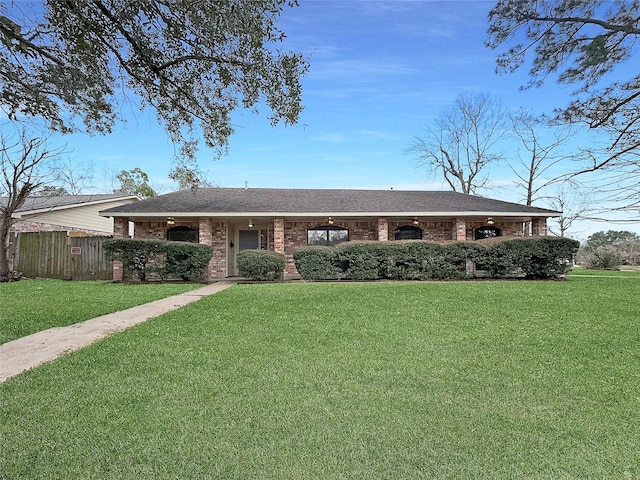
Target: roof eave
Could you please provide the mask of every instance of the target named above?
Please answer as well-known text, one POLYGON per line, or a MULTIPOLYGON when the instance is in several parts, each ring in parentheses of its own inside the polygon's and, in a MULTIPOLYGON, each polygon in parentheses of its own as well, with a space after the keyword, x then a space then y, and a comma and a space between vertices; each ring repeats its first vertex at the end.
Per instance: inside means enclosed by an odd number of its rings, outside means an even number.
POLYGON ((244 217, 248 218, 271 217, 283 218, 292 217, 325 217, 329 216, 336 217, 397 217, 401 216, 416 217, 555 217, 560 216, 563 212, 555 211, 542 211, 538 212, 522 211, 503 212, 499 211, 409 211, 383 212, 336 212, 332 211, 320 212, 189 212, 171 211, 139 212, 129 211, 112 212, 100 211, 99 215, 105 217, 180 217, 184 218, 205 217, 244 217))

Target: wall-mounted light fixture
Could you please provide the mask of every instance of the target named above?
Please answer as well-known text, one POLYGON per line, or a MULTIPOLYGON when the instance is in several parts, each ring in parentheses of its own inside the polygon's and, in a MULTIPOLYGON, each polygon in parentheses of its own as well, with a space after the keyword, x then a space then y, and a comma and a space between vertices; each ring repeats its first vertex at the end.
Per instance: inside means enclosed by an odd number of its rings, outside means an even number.
POLYGON ((334 220, 333 217, 329 216, 327 222, 329 225, 333 225, 334 224, 334 220))
POLYGON ((412 221, 413 225, 415 226, 419 225, 419 221, 417 217, 413 217, 415 218, 412 221))
POLYGON ((494 225, 495 222, 493 218, 492 217, 488 217, 487 222, 488 225, 494 225))
POLYGON ((248 225, 249 228, 253 228, 254 226, 254 224, 252 220, 250 218, 248 225))
POLYGON ((171 216, 167 218, 166 223, 168 225, 173 225, 175 224, 175 220, 173 216, 172 218, 171 216))

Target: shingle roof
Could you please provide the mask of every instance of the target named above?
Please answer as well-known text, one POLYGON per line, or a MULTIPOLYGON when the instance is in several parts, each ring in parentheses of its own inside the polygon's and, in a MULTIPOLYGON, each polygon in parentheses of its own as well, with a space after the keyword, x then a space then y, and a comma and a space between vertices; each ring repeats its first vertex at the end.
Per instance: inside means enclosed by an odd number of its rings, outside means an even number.
POLYGON ((202 188, 195 191, 183 190, 116 207, 100 212, 104 216, 143 216, 193 214, 224 215, 257 214, 279 214, 296 215, 328 213, 361 215, 366 214, 422 214, 426 215, 449 214, 490 214, 548 216, 558 216, 561 212, 449 191, 358 190, 326 189, 216 188, 202 188))
MULTIPOLYGON (((131 195, 115 194, 94 194, 90 195, 74 195, 52 196, 28 197, 23 205, 15 212, 26 212, 36 210, 51 209, 55 209, 80 205, 90 203, 97 203, 121 199, 135 199, 136 197, 131 195)), ((4 205, 7 201, 7 197, 0 197, 0 205, 4 205)))

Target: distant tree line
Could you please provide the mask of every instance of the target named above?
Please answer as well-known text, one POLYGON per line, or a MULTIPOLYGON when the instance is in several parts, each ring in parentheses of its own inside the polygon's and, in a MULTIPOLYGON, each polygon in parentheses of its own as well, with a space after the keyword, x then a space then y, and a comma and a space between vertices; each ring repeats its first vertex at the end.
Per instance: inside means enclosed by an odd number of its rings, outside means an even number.
POLYGON ((595 233, 589 237, 579 250, 577 259, 578 263, 586 267, 598 269, 612 269, 623 265, 640 266, 640 235, 627 231, 614 231, 610 230, 595 233))

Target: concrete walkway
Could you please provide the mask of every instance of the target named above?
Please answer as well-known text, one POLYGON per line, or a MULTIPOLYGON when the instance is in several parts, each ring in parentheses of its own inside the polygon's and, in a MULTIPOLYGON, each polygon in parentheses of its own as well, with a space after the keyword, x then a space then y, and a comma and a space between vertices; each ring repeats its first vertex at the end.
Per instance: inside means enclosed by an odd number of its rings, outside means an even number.
POLYGON ((230 287, 234 283, 229 281, 219 281, 188 292, 99 317, 65 327, 56 327, 43 331, 0 345, 0 383, 21 373, 91 344, 97 341, 125 330, 133 326, 171 311, 230 287))

